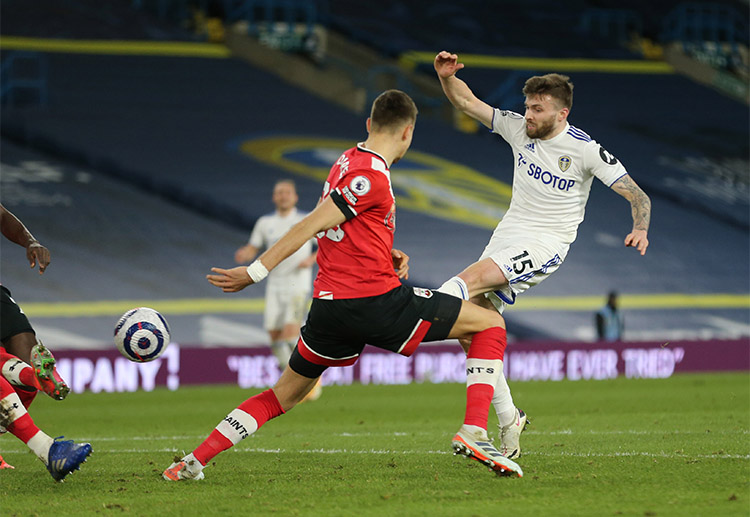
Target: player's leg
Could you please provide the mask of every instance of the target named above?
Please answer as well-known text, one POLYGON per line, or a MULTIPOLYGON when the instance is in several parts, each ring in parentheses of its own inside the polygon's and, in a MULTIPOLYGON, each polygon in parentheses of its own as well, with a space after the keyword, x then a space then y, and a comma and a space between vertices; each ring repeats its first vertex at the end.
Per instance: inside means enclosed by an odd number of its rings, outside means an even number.
POLYGON ((269 334, 271 351, 276 358, 278 362, 280 370, 283 372, 289 360, 293 346, 288 343, 284 337, 285 307, 282 289, 269 283, 266 287, 264 318, 264 325, 269 334))
MULTIPOLYGON (((504 360, 499 367, 500 371, 498 376, 492 401, 498 420, 498 435, 500 439, 500 452, 507 458, 513 459, 521 457, 520 436, 529 422, 524 411, 519 409, 515 406, 507 380, 504 374, 504 360)), ((485 297, 481 295, 472 300, 473 303, 490 310, 495 310, 491 302, 485 297)), ((468 353, 471 339, 460 339, 463 349, 468 353)))
MULTIPOLYGON (((55 367, 55 360, 52 354, 38 339, 27 317, 12 297, 9 290, 4 286, 0 286, 0 341, 8 353, 31 365, 40 381, 53 384, 55 395, 50 395, 59 400, 64 399, 70 391, 68 386, 59 375, 55 367)), ((30 405, 33 395, 26 403, 30 405)))
POLYGON ((489 407, 495 395, 496 387, 503 376, 503 364, 504 354, 507 343, 504 319, 500 314, 463 300, 459 315, 451 330, 448 338, 461 338, 472 337, 466 361, 467 381, 467 402, 464 422, 453 440, 453 447, 455 452, 481 462, 500 475, 523 475, 521 468, 495 448, 488 436, 487 429, 489 407))
POLYGON ((252 434, 269 420, 283 414, 299 402, 314 385, 317 379, 304 377, 287 367, 275 386, 246 400, 226 416, 203 442, 191 453, 171 465, 163 473, 163 478, 171 481, 200 480, 204 478, 203 469, 213 457, 235 445, 252 434))
POLYGON ((380 338, 376 340, 366 339, 369 344, 410 356, 421 342, 438 341, 448 338, 473 338, 466 363, 467 369, 466 413, 463 424, 453 439, 453 445, 455 452, 478 460, 500 474, 522 474, 520 467, 500 454, 492 445, 487 435, 488 413, 506 344, 504 320, 500 314, 448 295, 426 289, 402 287, 379 297, 374 303, 379 304, 368 308, 367 324, 377 324, 374 335, 380 338))
POLYGON ((500 268, 490 257, 483 258, 469 266, 456 276, 452 277, 441 285, 438 291, 458 297, 464 300, 469 300, 479 295, 489 291, 499 289, 507 285, 508 281, 500 268))
MULTIPOLYGON (((56 400, 62 400, 69 394, 69 388, 63 383, 61 384, 54 379, 38 376, 36 371, 29 365, 14 355, 7 353, 3 347, 0 347, 0 374, 7 379, 14 388, 29 392, 38 390, 46 393, 52 398, 56 400)), ((25 407, 30 405, 22 398, 25 407)))
POLYGON ((13 388, 5 378, 0 375, 0 426, 24 442, 45 465, 52 476, 56 481, 60 481, 70 473, 78 469, 91 453, 91 444, 76 444, 71 441, 60 441, 54 440, 36 426, 13 388))
MULTIPOLYGON (((287 300, 281 339, 288 344, 290 351, 293 351, 299 338, 300 334, 301 323, 304 321, 310 300, 310 293, 306 285, 303 285, 304 289, 291 289, 287 300)), ((318 400, 322 394, 322 385, 319 378, 315 385, 304 398, 302 402, 306 402, 318 400)))
MULTIPOLYGON (((316 355, 300 338, 298 346, 294 351, 287 366, 274 387, 246 400, 225 417, 202 443, 192 452, 168 467, 163 474, 164 479, 172 481, 199 480, 204 478, 203 469, 210 460, 221 452, 228 449, 253 433, 269 420, 285 413, 302 400, 313 387, 328 365, 327 361, 312 362, 312 357, 316 355)), ((347 358, 337 362, 334 358, 331 365, 349 365, 355 361, 358 354, 352 359, 347 358)), ((327 329, 330 325, 324 320, 317 326, 327 329)), ((315 335, 308 335, 308 339, 312 340, 315 335)), ((311 320, 309 315, 308 326, 311 320)))
POLYGON ((37 341, 35 333, 31 324, 23 311, 12 297, 10 292, 7 287, 0 285, 0 340, 8 353, 14 355, 27 363, 31 364, 31 356, 33 347, 36 345, 37 341))

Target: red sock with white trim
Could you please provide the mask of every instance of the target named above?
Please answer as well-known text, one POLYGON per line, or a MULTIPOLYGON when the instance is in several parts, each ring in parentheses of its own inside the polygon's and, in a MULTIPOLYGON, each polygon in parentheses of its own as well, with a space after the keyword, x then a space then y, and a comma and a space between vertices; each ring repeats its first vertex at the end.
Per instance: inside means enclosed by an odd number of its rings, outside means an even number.
POLYGON ((6 430, 21 440, 46 464, 48 459, 49 448, 54 441, 36 426, 12 386, 4 377, 0 376, 0 418, 6 430))
POLYGON ((201 445, 193 451, 193 455, 203 467, 214 457, 221 452, 228 449, 253 433, 269 420, 281 415, 284 411, 272 389, 269 389, 248 399, 241 404, 221 421, 201 445))
POLYGON ((498 377, 502 371, 502 362, 507 344, 505 328, 500 327, 492 327, 474 335, 469 350, 466 361, 467 381, 467 402, 464 426, 473 426, 472 430, 482 429, 486 434, 489 409, 493 396, 498 377))
POLYGON ((17 357, 6 352, 0 352, 0 372, 9 382, 12 386, 21 386, 38 390, 43 390, 39 380, 36 375, 33 368, 28 364, 17 357))

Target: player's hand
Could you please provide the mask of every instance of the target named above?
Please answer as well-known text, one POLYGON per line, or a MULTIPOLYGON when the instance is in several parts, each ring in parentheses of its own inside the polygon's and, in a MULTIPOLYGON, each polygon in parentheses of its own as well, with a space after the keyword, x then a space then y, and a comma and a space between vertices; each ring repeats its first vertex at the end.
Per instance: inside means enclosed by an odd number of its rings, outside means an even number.
POLYGON ((639 251, 641 256, 645 255, 649 242, 647 236, 647 232, 644 230, 634 230, 626 236, 624 243, 626 247, 635 247, 639 251))
POLYGON ((435 56, 434 67, 439 77, 445 79, 455 74, 456 72, 464 67, 464 63, 458 63, 456 54, 452 54, 446 51, 442 51, 435 56))
POLYGON ((248 273, 246 267, 241 266, 230 269, 210 268, 216 274, 210 274, 206 277, 211 284, 222 289, 225 292, 237 292, 254 283, 248 273))
POLYGON ((400 279, 408 279, 408 273, 409 265, 408 267, 409 256, 403 252, 396 249, 392 249, 391 253, 394 269, 400 279))
POLYGON ((49 250, 38 242, 34 240, 26 249, 26 255, 32 269, 39 265, 39 274, 43 274, 50 262, 50 254, 49 250))

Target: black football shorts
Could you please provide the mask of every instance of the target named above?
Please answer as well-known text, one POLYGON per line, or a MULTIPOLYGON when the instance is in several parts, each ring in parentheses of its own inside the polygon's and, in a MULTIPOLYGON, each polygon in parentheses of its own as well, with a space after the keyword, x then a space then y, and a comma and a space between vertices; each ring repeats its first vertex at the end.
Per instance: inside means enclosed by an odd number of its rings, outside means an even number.
POLYGON ((290 367, 299 374, 311 378, 317 378, 329 366, 347 366, 355 363, 366 344, 398 353, 409 357, 421 342, 438 341, 447 338, 459 314, 462 302, 459 298, 423 288, 400 286, 379 296, 361 298, 333 300, 314 299, 305 324, 301 330, 301 336, 289 362, 290 367))
POLYGON ((25 332, 35 333, 28 319, 16 302, 12 299, 11 292, 4 286, 0 284, 0 341, 2 342, 18 334, 25 332))

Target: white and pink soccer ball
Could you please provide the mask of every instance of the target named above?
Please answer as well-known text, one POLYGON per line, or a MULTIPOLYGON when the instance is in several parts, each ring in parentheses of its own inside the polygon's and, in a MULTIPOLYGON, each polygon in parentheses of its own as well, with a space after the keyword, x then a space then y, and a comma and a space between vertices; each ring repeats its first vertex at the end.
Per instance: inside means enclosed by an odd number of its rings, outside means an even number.
POLYGON ((120 318, 115 327, 114 334, 114 341, 119 351, 128 359, 135 362, 147 362, 157 359, 165 350, 170 342, 170 333, 168 323, 160 313, 153 309, 146 307, 138 307, 128 311, 120 318))

